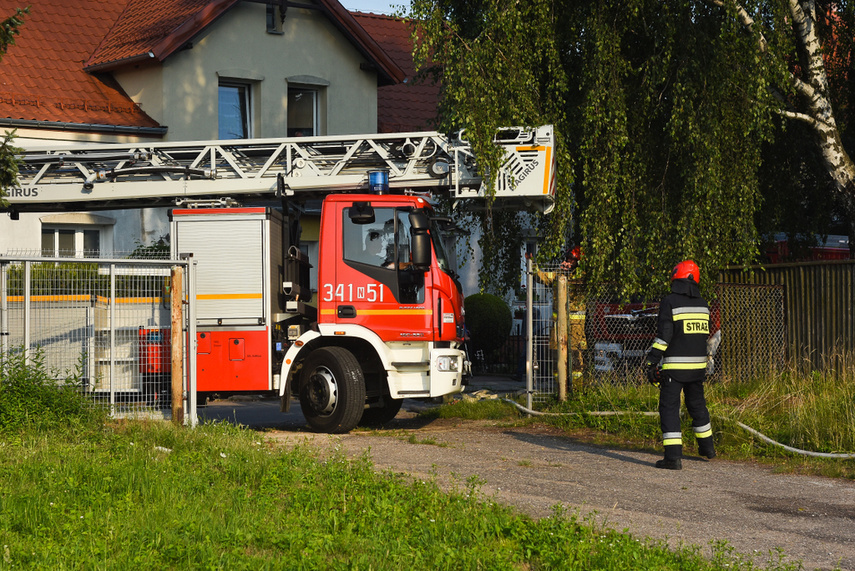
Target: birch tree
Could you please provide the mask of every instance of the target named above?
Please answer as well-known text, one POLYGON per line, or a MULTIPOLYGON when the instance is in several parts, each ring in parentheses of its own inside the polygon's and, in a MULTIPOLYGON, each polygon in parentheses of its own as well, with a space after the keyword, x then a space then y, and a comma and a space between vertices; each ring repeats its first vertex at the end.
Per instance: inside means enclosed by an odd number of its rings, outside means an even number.
POLYGON ((769 13, 765 21, 776 23, 780 28, 765 26, 748 11, 747 7, 736 0, 708 0, 714 5, 731 12, 746 29, 758 36, 757 50, 763 57, 770 58, 781 71, 784 80, 780 86, 771 85, 780 106, 775 111, 790 120, 804 123, 812 133, 824 167, 833 184, 837 199, 848 219, 850 237, 855 238, 855 165, 844 144, 833 100, 835 94, 829 82, 828 66, 838 67, 837 72, 846 80, 851 67, 850 38, 855 30, 852 25, 853 8, 849 2, 831 2, 819 0, 782 0, 765 6, 761 3, 754 7, 754 14, 763 16, 764 9, 769 13), (791 30, 792 45, 785 41, 777 41, 775 50, 766 39, 776 29, 791 30))

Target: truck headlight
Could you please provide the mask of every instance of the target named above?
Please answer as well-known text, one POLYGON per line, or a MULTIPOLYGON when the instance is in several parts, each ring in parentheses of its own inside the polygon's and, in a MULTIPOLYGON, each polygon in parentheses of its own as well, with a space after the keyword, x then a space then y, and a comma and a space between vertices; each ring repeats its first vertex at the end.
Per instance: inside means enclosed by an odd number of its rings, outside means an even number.
POLYGON ((439 356, 437 359, 437 367, 438 371, 443 372, 459 372, 459 362, 458 358, 451 356, 439 356))

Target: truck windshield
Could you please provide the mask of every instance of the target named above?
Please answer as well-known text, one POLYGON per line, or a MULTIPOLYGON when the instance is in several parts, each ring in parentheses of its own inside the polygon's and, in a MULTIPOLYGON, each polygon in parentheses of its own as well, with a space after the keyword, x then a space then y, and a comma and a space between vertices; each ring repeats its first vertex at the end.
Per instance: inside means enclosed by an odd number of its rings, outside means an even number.
POLYGON ((438 222, 432 219, 430 228, 430 232, 438 264, 441 270, 451 275, 456 275, 452 268, 446 251, 445 236, 438 222))

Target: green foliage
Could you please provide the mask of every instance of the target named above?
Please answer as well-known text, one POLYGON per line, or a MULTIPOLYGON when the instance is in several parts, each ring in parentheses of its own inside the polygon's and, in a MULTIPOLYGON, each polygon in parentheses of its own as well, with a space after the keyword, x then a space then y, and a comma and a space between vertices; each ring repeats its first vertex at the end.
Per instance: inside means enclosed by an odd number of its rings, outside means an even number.
POLYGON ((476 350, 481 349, 487 352, 498 350, 505 344, 510 333, 513 318, 510 309, 503 299, 489 293, 482 293, 469 296, 463 301, 466 313, 466 326, 469 332, 473 346, 476 350))
POLYGON ((168 235, 163 235, 149 245, 144 245, 138 241, 135 250, 127 257, 131 259, 169 259, 170 255, 170 244, 168 235))
MULTIPOLYGON (((759 378, 712 385, 712 399, 727 406, 717 405, 714 409, 722 415, 749 425, 777 441, 799 449, 832 453, 855 453, 855 355, 839 351, 828 358, 827 366, 820 370, 812 370, 809 360, 794 364, 781 371, 771 371, 759 378)), ((729 442, 737 447, 751 439, 736 426, 729 434, 729 442)), ((752 446, 757 453, 777 455, 786 453, 756 441, 752 446)))
MULTIPOLYGON (((13 146, 14 132, 6 131, 0 144, 0 206, 5 206, 4 196, 5 189, 15 184, 18 172, 18 164, 14 156, 22 151, 13 146)), ((29 7, 16 9, 15 14, 0 22, 0 61, 10 45, 14 45, 15 36, 19 33, 18 28, 23 25, 23 16, 29 13, 29 7)))
MULTIPOLYGON (((725 2, 723 7, 699 0, 655 0, 551 2, 544 0, 507 1, 413 0, 410 15, 420 23, 415 32, 417 62, 442 82, 442 125, 448 129, 465 125, 478 157, 492 157, 489 168, 498 166, 488 146, 494 129, 502 125, 554 123, 559 145, 559 201, 554 214, 538 222, 544 241, 543 256, 550 259, 571 240, 581 244, 586 255, 581 265, 589 281, 619 283, 623 297, 661 291, 667 287, 668 269, 681 259, 693 258, 702 268, 702 286, 709 286, 721 266, 752 261, 756 256, 763 189, 773 196, 771 184, 761 184, 758 170, 775 132, 772 115, 793 93, 786 80, 794 49, 785 3, 760 1, 744 3, 760 27, 749 33, 737 15, 735 4, 725 2), (758 49, 761 26, 769 49, 764 57, 758 49)), ((490 291, 502 291, 493 282, 511 277, 509 264, 519 259, 519 223, 485 214, 484 229, 482 287, 490 291)), ((780 148, 766 159, 776 161, 786 150, 780 148)), ((840 86, 853 73, 838 73, 840 86)))
POLYGON ((27 429, 43 429, 61 427, 71 424, 94 426, 105 418, 80 391, 79 372, 49 372, 45 366, 43 351, 33 349, 28 359, 23 351, 15 350, 0 358, 0 434, 27 429))
POLYGON ((5 194, 5 189, 15 184, 17 180, 18 171, 18 163, 15 158, 16 154, 20 153, 22 150, 12 145, 14 138, 15 131, 9 132, 8 130, 3 136, 0 145, 0 206, 4 206, 8 203, 2 198, 5 194))

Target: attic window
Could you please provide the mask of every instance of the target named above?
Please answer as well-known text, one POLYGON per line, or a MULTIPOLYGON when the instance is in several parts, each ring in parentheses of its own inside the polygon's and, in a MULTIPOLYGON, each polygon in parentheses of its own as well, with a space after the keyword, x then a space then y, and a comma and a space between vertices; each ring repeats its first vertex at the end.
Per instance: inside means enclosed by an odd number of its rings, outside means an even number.
POLYGON ((267 25, 266 29, 267 33, 280 35, 284 34, 283 29, 283 25, 285 17, 284 9, 278 6, 268 4, 266 7, 266 19, 267 25))

